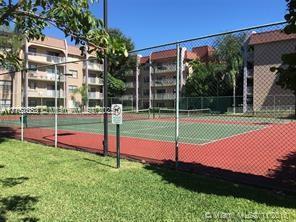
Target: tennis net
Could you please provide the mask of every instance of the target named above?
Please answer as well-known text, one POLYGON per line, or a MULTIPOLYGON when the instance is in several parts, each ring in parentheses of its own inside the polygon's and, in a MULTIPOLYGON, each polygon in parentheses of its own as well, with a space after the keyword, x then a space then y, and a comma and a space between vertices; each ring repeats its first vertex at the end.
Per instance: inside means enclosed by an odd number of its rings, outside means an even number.
MULTIPOLYGON (((180 109, 179 112, 179 116, 180 118, 197 117, 201 116, 208 115, 212 112, 211 111, 210 109, 194 109, 190 110, 180 109)), ((158 113, 159 118, 164 118, 175 117, 176 113, 176 109, 160 109, 159 108, 158 113)))

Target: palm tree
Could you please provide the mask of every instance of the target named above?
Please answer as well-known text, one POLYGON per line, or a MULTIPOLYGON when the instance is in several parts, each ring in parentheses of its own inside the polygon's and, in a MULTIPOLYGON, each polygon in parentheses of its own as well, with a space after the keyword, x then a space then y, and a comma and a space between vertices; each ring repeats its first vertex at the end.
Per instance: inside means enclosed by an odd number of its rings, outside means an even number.
MULTIPOLYGON (((82 86, 74 90, 73 92, 74 96, 76 94, 79 94, 81 97, 81 106, 83 110, 85 110, 88 102, 88 86, 87 88, 86 84, 83 84, 82 86)), ((72 98, 75 99, 74 97, 72 98)))
POLYGON ((224 36, 221 38, 217 40, 217 46, 216 55, 220 62, 225 63, 226 67, 225 72, 226 76, 227 74, 232 83, 233 93, 233 111, 235 114, 236 110, 236 80, 243 67, 243 58, 242 47, 245 40, 245 33, 241 34, 243 35, 237 35, 231 34, 224 36))

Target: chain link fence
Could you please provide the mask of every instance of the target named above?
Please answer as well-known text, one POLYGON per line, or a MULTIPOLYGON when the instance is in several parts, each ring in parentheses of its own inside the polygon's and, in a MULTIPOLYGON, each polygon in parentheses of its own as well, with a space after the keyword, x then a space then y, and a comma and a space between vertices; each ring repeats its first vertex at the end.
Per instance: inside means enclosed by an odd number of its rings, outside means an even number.
MULTIPOLYGON (((295 115, 295 96, 291 90, 282 88, 277 83, 277 74, 271 71, 271 67, 279 67, 282 63, 281 58, 283 54, 295 52, 296 36, 282 33, 283 23, 269 25, 202 37, 191 40, 133 51, 122 69, 115 73, 110 73, 116 80, 114 85, 110 79, 108 107, 114 104, 123 104, 123 124, 121 128, 121 154, 126 157, 148 162, 162 164, 217 177, 260 186, 291 190, 295 189, 296 128, 295 115)), ((19 93, 19 101, 16 106, 25 106, 24 102, 27 98, 27 106, 32 108, 31 112, 27 113, 17 109, 12 112, 5 110, 14 104, 9 93, 14 91, 7 82, 3 83, 2 79, 9 80, 9 76, 1 78, 1 129, 21 139, 66 148, 85 150, 97 153, 103 153, 104 128, 103 115, 107 107, 103 107, 103 66, 99 62, 73 61, 66 64, 53 64, 28 72, 28 88, 19 93)), ((115 154, 116 149, 115 138, 115 126, 111 124, 109 114, 109 154, 115 154)), ((25 74, 20 74, 22 83, 26 80, 25 74)))

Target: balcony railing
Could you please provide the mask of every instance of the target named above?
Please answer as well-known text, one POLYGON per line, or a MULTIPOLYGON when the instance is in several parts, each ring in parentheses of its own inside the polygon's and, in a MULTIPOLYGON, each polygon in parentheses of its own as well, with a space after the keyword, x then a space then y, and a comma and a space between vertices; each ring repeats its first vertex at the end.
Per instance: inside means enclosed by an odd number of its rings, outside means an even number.
MULTIPOLYGON (((162 65, 161 68, 157 68, 156 66, 155 70, 155 73, 161 73, 172 72, 176 72, 176 64, 168 64, 166 65, 162 65)), ((153 73, 153 68, 152 71, 153 73)))
MULTIPOLYGON (((96 63, 92 62, 88 62, 87 65, 87 66, 89 70, 102 71, 104 70, 104 68, 103 64, 96 63)), ((86 66, 83 67, 86 68, 86 66)))
POLYGON ((155 80, 153 81, 153 85, 158 86, 166 86, 175 85, 176 83, 176 79, 170 78, 172 79, 167 79, 155 80))
POLYGON ((132 100, 133 99, 133 95, 123 95, 121 98, 124 100, 132 100))
MULTIPOLYGON (((53 73, 38 71, 30 71, 28 74, 28 78, 31 79, 47 81, 55 81, 55 74, 53 73)), ((64 77, 62 73, 58 73, 60 74, 56 77, 58 78, 57 80, 62 82, 65 81, 65 75, 64 77)))
POLYGON ((249 78, 253 78, 254 76, 254 69, 248 69, 248 72, 247 77, 249 78))
POLYGON ((154 95, 152 95, 152 100, 153 98, 162 100, 171 99, 175 99, 175 95, 172 93, 156 93, 154 98, 154 95))
MULTIPOLYGON (((88 77, 88 84, 101 85, 105 84, 104 83, 103 79, 102 78, 94 77, 88 77)), ((84 77, 84 82, 86 82, 86 77, 84 77)))
POLYGON ((88 93, 89 99, 103 99, 103 93, 97 92, 90 92, 88 93))
MULTIPOLYGON (((44 98, 54 98, 55 96, 55 90, 39 89, 38 90, 34 89, 29 89, 29 97, 44 98)), ((62 90, 58 91, 57 90, 57 94, 58 98, 63 98, 64 96, 64 91, 62 90)))
POLYGON ((252 95, 253 93, 253 87, 247 87, 247 93, 248 95, 252 95))
POLYGON ((28 59, 31 60, 32 60, 45 63, 60 63, 65 62, 65 57, 61 57, 55 56, 39 53, 37 53, 29 52, 28 55, 28 59))

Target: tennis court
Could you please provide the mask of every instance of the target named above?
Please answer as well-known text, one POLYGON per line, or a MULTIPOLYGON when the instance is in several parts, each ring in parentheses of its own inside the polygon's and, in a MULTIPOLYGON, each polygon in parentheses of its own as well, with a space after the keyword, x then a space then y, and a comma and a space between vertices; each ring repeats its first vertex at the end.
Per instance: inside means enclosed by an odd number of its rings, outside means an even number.
MULTIPOLYGON (((208 109, 202 110, 180 110, 180 116, 179 139, 181 143, 196 144, 206 144, 227 138, 233 137, 262 129, 274 124, 274 120, 270 118, 259 118, 239 116, 220 115, 210 114, 208 109)), ((135 138, 139 138, 147 140, 153 140, 171 142, 175 142, 175 111, 168 109, 160 109, 154 113, 148 109, 136 112, 132 111, 127 111, 123 113, 123 118, 124 122, 121 128, 121 136, 135 138)), ((97 114, 60 114, 58 120, 58 129, 61 130, 81 132, 87 132, 99 134, 103 134, 104 130, 103 125, 103 113, 97 114)), ((30 115, 28 118, 28 128, 45 128, 54 129, 54 115, 30 115)), ((115 135, 115 126, 109 123, 109 135, 115 135)), ((11 120, 3 120, 8 124, 19 124, 19 120, 13 119, 11 120)), ((279 121, 275 123, 284 123, 284 121, 279 121)))

